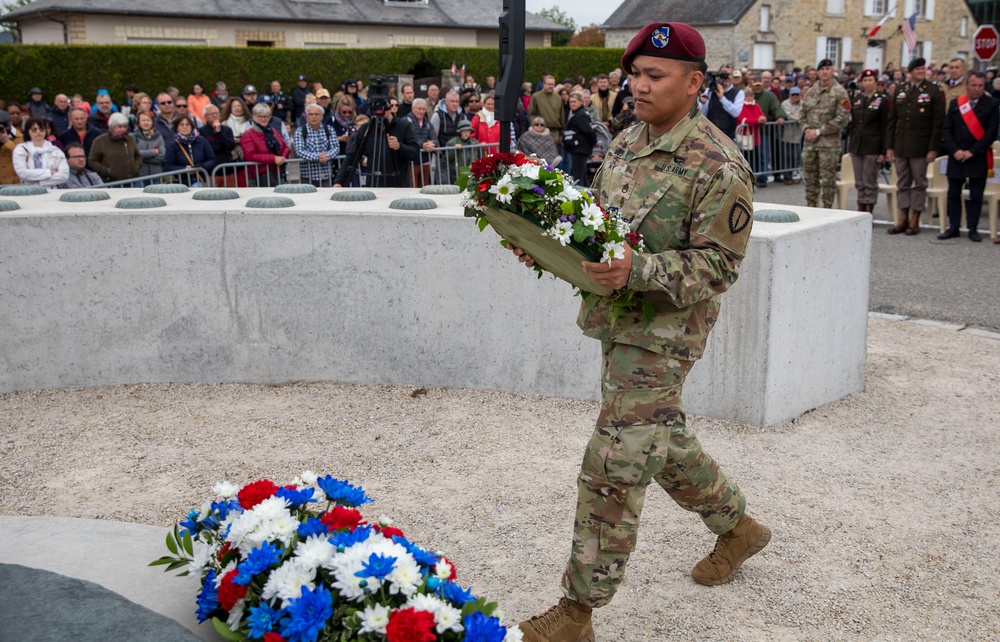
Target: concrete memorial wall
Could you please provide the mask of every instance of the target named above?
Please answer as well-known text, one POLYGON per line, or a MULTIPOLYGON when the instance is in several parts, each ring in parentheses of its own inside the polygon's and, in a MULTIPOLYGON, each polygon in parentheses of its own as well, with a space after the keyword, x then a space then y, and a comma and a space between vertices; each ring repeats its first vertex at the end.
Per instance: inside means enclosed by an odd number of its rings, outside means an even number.
MULTIPOLYGON (((0 198, 21 208, 0 213, 0 392, 44 388, 83 387, 129 383, 326 381, 495 389, 580 398, 598 398, 599 345, 581 335, 575 324, 579 301, 568 284, 546 277, 539 279, 514 261, 491 230, 479 234, 472 220, 462 216, 458 196, 427 196, 412 190, 375 190, 375 201, 331 203, 332 190, 286 195, 295 205, 277 209, 247 207, 253 197, 273 196, 273 190, 242 189, 234 200, 194 200, 193 193, 163 194, 164 207, 118 210, 119 199, 144 196, 140 190, 108 190, 109 201, 60 203, 60 193, 0 198), (404 196, 434 199, 436 209, 411 211, 389 209, 390 201, 404 196)), ((803 219, 794 223, 755 223, 742 277, 723 299, 721 316, 706 353, 688 378, 684 400, 687 411, 766 427, 863 388, 871 226, 867 214, 785 207, 803 219)))

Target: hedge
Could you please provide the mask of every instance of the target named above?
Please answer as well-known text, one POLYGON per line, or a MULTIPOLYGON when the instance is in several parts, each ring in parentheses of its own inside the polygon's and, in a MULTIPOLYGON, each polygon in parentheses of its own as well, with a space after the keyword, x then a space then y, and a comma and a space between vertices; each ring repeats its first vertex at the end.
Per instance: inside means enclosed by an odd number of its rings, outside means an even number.
MULTIPOLYGON (((238 93, 245 84, 255 84, 262 91, 272 79, 279 79, 287 92, 302 73, 330 88, 335 88, 347 77, 368 78, 369 74, 411 73, 418 77, 432 76, 454 64, 462 65, 481 82, 488 75, 497 75, 499 50, 488 48, 434 48, 402 47, 383 49, 300 49, 119 45, 2 45, 0 51, 0 99, 25 101, 30 88, 40 86, 49 102, 55 93, 80 94, 91 100, 99 88, 106 88, 117 100, 124 96, 125 84, 135 83, 147 93, 160 91, 171 84, 187 92, 194 82, 202 82, 209 93, 217 80, 226 81, 231 93, 238 93)), ((586 76, 609 71, 620 65, 621 49, 587 48, 535 48, 527 50, 524 80, 535 83, 546 70, 558 78, 586 76)))

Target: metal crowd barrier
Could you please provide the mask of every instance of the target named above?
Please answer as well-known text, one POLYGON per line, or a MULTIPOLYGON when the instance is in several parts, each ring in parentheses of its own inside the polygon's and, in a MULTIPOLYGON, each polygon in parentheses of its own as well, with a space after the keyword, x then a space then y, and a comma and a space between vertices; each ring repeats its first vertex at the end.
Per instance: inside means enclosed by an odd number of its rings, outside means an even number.
POLYGON ((411 185, 415 187, 421 186, 420 182, 443 185, 448 184, 454 184, 462 167, 467 166, 476 160, 485 155, 499 150, 499 143, 462 146, 440 147, 431 152, 421 149, 420 154, 421 173, 411 172, 411 185))
POLYGON ((152 184, 173 183, 174 179, 183 176, 191 177, 186 183, 200 182, 204 185, 208 185, 209 175, 206 169, 199 167, 176 170, 105 183, 93 186, 87 186, 80 189, 96 189, 122 187, 144 187, 152 184))
POLYGON ((766 180, 767 176, 774 176, 776 182, 785 181, 802 181, 802 160, 803 126, 799 121, 789 120, 780 126, 777 122, 769 122, 754 126, 740 126, 737 131, 737 143, 751 167, 758 181, 766 180), (747 133, 754 135, 755 141, 752 146, 740 145, 742 134, 747 133))
MULTIPOLYGON (((313 181, 301 177, 301 164, 310 161, 300 158, 287 158, 281 167, 248 161, 222 163, 213 168, 210 184, 218 186, 241 187, 272 187, 289 183, 308 182, 320 187, 331 187, 342 162, 347 157, 339 155, 330 160, 329 176, 322 180, 313 181)), ((364 169, 359 167, 359 175, 364 176, 364 169)))

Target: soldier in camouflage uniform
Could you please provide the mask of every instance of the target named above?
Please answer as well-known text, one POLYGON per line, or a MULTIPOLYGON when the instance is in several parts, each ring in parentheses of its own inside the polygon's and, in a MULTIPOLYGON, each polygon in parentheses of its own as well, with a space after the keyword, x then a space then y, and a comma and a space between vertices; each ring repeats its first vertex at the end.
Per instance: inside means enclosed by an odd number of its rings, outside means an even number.
MULTIPOLYGON (((711 532, 719 536, 714 551, 695 566, 691 576, 702 585, 727 583, 742 563, 769 543, 770 531, 745 513, 746 499, 689 430, 681 404, 682 383, 705 347, 707 336, 719 315, 720 296, 737 278, 751 230, 753 174, 732 140, 705 118, 695 103, 704 78, 704 43, 698 31, 680 22, 649 24, 632 40, 621 62, 628 70, 639 123, 618 135, 593 183, 594 196, 607 208, 621 210, 644 239, 648 252, 631 253, 609 263, 584 263, 584 268, 595 281, 612 289, 631 287, 655 305, 655 317, 647 324, 638 312, 610 322, 608 305, 582 306, 578 323, 586 335, 603 341, 602 407, 579 472, 577 510, 570 558, 561 582, 565 598, 545 613, 521 623, 525 642, 594 642, 590 610, 610 602, 624 574, 629 555, 634 550, 647 486, 656 481, 682 508, 697 513, 711 532)), ((531 266, 533 258, 514 247, 521 261, 531 266)))
POLYGON ((822 206, 828 209, 833 207, 836 184, 836 169, 841 153, 841 131, 850 121, 851 107, 846 90, 833 79, 833 62, 825 58, 818 63, 818 82, 812 86, 803 100, 802 121, 805 131, 805 136, 802 155, 804 176, 806 185, 806 202, 808 207, 817 207, 822 190, 822 206))

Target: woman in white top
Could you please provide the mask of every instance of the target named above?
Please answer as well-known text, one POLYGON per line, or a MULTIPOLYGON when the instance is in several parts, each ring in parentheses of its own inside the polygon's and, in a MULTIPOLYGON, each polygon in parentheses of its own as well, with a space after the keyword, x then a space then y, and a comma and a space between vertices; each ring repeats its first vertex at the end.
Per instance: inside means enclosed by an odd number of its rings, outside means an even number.
POLYGON ((69 176, 69 167, 63 152, 46 139, 46 119, 39 117, 32 117, 25 122, 24 131, 31 139, 18 145, 13 152, 13 164, 16 173, 23 184, 36 184, 48 187, 58 186, 66 182, 69 176))

